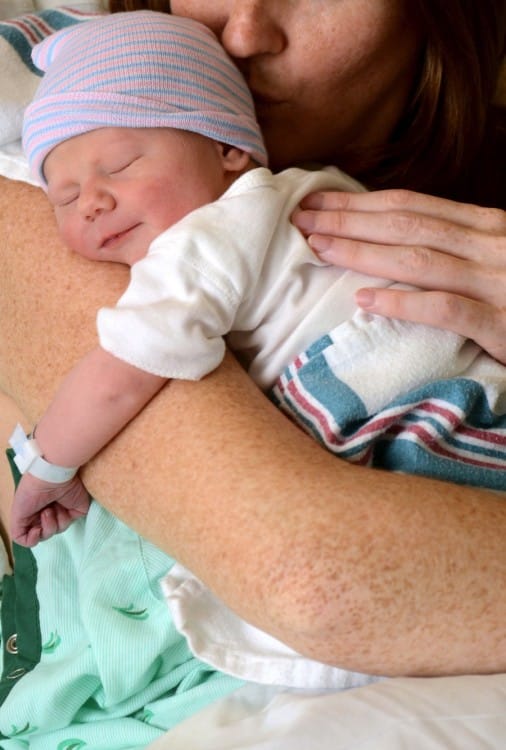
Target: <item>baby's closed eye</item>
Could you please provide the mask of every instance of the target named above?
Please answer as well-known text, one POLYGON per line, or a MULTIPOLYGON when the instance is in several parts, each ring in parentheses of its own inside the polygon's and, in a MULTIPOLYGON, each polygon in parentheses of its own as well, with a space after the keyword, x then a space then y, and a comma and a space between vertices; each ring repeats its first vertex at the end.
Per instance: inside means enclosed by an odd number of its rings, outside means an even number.
POLYGON ((141 156, 136 154, 132 155, 125 156, 120 160, 112 163, 108 166, 107 170, 108 174, 113 175, 121 173, 127 169, 137 161, 141 156))
POLYGON ((60 199, 59 204, 61 206, 67 206, 74 202, 78 199, 80 193, 76 191, 70 195, 64 197, 64 198, 60 199))
POLYGON ((68 191, 53 191, 55 192, 48 191, 48 197, 50 202, 55 208, 59 208, 69 206, 79 198, 79 189, 73 189, 68 191))

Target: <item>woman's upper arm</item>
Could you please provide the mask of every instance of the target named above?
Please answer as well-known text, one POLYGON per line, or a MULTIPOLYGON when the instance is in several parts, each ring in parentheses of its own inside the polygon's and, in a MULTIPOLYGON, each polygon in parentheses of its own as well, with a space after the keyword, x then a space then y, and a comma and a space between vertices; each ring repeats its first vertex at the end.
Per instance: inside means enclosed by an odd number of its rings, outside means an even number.
MULTIPOLYGON (((173 380, 85 470, 84 479, 91 492, 113 512, 195 572, 239 614, 308 655, 355 670, 380 673, 428 673, 506 670, 506 547, 506 504, 491 493, 356 467, 337 460, 287 420, 261 394, 231 356, 222 366, 199 384, 173 380)), ((1 184, 0 196, 0 248, 2 268, 0 303, 0 388, 11 395, 31 421, 37 418, 64 372, 95 342, 95 308, 116 298, 128 278, 120 267, 88 263, 62 250, 43 193, 16 183, 1 184), (27 220, 9 220, 13 209, 27 220)))
POLYGON ((128 280, 128 270, 118 265, 101 264, 100 268, 71 253, 64 246, 58 236, 51 207, 43 191, 25 183, 13 181, 0 177, 0 261, 2 269, 0 303, 0 388, 13 397, 30 419, 35 420, 47 404, 61 378, 81 356, 96 344, 95 315, 99 306, 116 300, 128 280))

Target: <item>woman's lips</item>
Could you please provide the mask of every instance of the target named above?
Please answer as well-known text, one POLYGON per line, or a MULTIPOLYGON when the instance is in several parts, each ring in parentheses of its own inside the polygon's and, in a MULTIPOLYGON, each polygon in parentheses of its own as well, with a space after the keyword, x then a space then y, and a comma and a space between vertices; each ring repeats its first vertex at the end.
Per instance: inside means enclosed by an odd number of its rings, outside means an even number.
POLYGON ((282 116, 287 117, 290 110, 288 106, 288 101, 281 99, 272 98, 267 96, 254 94, 255 111, 261 125, 271 120, 275 117, 282 116))
POLYGON ((254 99, 255 105, 262 106, 269 106, 285 104, 287 101, 281 98, 253 91, 252 93, 254 99))

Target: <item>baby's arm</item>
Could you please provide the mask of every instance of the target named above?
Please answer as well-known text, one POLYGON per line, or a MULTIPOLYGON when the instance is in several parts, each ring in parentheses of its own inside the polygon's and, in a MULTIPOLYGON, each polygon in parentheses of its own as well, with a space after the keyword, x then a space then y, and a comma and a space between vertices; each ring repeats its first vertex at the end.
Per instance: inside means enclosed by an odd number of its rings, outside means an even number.
POLYGON ((53 401, 37 425, 36 434, 37 440, 47 461, 64 466, 82 466, 103 447, 139 412, 167 380, 144 371, 117 358, 100 347, 96 347, 82 359, 63 381, 53 401))
MULTIPOLYGON (((145 405, 167 380, 141 370, 113 356, 98 346, 82 359, 64 380, 51 404, 37 425, 36 434, 37 443, 45 460, 54 465, 66 467, 79 467, 102 449, 145 405)), ((16 492, 12 514, 12 537, 16 542, 30 546, 67 528, 74 519, 86 513, 89 505, 88 495, 77 475, 68 481, 58 483, 48 482, 27 473, 23 476, 16 492)))

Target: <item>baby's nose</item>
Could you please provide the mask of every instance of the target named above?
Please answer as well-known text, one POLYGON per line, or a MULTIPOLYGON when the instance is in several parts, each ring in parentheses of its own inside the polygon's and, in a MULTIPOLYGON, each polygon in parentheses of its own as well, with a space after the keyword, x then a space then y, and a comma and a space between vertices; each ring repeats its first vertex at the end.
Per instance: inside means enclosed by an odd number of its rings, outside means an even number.
POLYGON ((79 201, 79 208, 84 218, 89 221, 93 221, 100 215, 105 212, 113 209, 115 205, 115 200, 111 193, 102 187, 94 186, 89 186, 81 190, 79 201))

